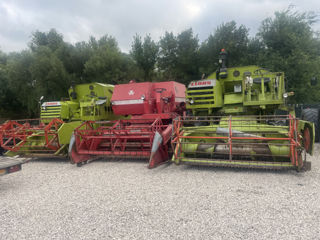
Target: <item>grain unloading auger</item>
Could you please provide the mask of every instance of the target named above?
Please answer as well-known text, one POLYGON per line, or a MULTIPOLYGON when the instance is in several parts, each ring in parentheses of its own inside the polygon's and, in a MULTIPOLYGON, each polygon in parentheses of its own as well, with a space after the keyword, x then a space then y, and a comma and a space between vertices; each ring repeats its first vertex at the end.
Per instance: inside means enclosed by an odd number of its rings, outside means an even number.
POLYGON ((73 130, 80 125, 83 121, 90 120, 109 120, 116 119, 112 111, 110 102, 114 86, 112 85, 97 83, 91 83, 87 84, 81 84, 72 86, 69 90, 69 99, 62 101, 45 102, 41 104, 41 112, 40 119, 14 120, 9 120, 2 125, 0 132, 0 137, 1 147, 5 150, 7 155, 25 154, 28 155, 41 155, 67 153, 68 147, 73 130))
POLYGON ((173 136, 172 142, 174 150, 173 162, 177 163, 234 167, 266 168, 271 169, 294 168, 299 170, 304 167, 308 168, 310 164, 306 162, 306 152, 312 155, 314 142, 314 127, 313 123, 297 119, 293 110, 285 105, 285 99, 294 93, 285 93, 284 76, 282 72, 274 73, 256 66, 251 66, 227 68, 225 62, 227 53, 223 50, 220 54, 220 68, 206 79, 191 82, 188 87, 186 97, 189 116, 176 118, 173 122, 173 136))
POLYGON ((180 115, 185 108, 185 85, 175 82, 165 82, 153 83, 149 82, 139 83, 131 82, 133 83, 116 85, 114 91, 112 98, 112 109, 115 114, 124 116, 131 115, 131 119, 125 119, 114 121, 87 121, 74 131, 74 137, 70 142, 69 155, 71 160, 79 166, 98 157, 113 159, 149 159, 149 169, 169 160, 169 150, 172 131, 172 119, 180 115))

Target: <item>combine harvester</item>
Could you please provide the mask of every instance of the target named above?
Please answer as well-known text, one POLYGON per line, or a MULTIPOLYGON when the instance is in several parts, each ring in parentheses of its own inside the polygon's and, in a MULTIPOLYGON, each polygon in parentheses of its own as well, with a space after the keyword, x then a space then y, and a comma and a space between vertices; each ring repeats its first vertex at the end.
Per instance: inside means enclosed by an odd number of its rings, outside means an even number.
POLYGON ((306 152, 312 155, 313 151, 315 131, 313 123, 297 119, 294 110, 285 105, 286 98, 294 94, 285 92, 284 73, 280 72, 271 72, 256 66, 226 68, 226 53, 223 49, 219 57, 220 68, 206 79, 190 82, 186 93, 188 116, 176 118, 173 122, 174 127, 172 141, 174 152, 173 161, 177 164, 185 164, 208 165, 228 167, 262 168, 271 169, 293 168, 299 170, 312 167, 310 163, 306 161, 306 152))
POLYGON ((79 166, 100 157, 121 159, 125 158, 134 159, 149 159, 149 168, 155 167, 169 160, 169 153, 170 141, 172 133, 172 120, 182 114, 185 108, 185 85, 175 82, 163 82, 155 83, 147 82, 139 83, 131 82, 127 84, 116 85, 114 91, 111 101, 114 114, 124 116, 131 115, 131 119, 112 121, 87 121, 75 130, 74 136, 71 140, 69 151, 70 160, 79 166))
POLYGON ((16 120, 10 120, 1 125, 0 136, 1 147, 8 152, 4 153, 9 156, 18 155, 52 156, 62 154, 67 154, 68 147, 73 130, 80 125, 83 121, 92 120, 111 120, 116 118, 112 111, 110 102, 114 86, 112 85, 97 83, 91 83, 87 84, 81 84, 72 86, 69 90, 69 100, 63 101, 45 102, 41 104, 41 112, 40 119, 16 120))

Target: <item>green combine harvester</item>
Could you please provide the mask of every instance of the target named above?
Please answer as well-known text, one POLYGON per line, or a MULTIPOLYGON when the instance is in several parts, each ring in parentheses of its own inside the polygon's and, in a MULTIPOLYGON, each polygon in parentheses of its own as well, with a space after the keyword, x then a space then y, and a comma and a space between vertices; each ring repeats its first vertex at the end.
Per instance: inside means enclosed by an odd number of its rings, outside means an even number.
MULTIPOLYGON (((20 120, 10 120, 3 124, 1 128, 0 139, 2 148, 8 151, 5 154, 10 156, 20 154, 32 155, 67 154, 68 150, 68 146, 73 132, 76 127, 80 126, 83 121, 96 120, 113 120, 118 118, 113 113, 111 107, 111 99, 114 87, 113 85, 97 83, 89 83, 71 86, 68 92, 70 96, 68 100, 46 102, 40 103, 41 107, 40 119, 20 120)), ((40 102, 43 98, 41 96, 40 102)))
POLYGON ((227 54, 223 49, 219 56, 219 69, 205 79, 190 82, 186 94, 188 115, 175 119, 172 140, 174 153, 173 160, 176 164, 185 164, 208 165, 228 167, 263 168, 271 169, 294 168, 298 170, 311 167, 310 163, 306 161, 306 153, 313 154, 315 132, 313 123, 297 119, 294 110, 286 105, 286 99, 295 93, 285 91, 284 72, 272 72, 257 66, 249 66, 226 68, 227 54))

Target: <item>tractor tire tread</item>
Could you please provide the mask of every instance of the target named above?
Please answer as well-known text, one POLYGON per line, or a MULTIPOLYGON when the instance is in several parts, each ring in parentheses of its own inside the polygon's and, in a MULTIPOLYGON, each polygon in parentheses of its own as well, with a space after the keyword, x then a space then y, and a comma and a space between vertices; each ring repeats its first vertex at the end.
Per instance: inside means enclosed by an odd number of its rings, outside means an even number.
POLYGON ((302 119, 311 122, 313 122, 315 127, 315 142, 319 142, 319 109, 315 108, 307 108, 302 110, 302 119))

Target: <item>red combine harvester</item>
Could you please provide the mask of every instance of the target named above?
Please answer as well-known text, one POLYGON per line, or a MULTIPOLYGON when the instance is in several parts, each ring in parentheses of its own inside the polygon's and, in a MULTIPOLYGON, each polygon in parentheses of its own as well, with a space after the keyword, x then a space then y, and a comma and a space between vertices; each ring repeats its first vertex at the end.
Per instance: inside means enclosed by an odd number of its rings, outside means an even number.
POLYGON ((70 143, 69 154, 71 161, 79 166, 96 158, 103 157, 110 158, 149 159, 149 168, 153 168, 169 160, 169 153, 168 153, 172 131, 172 120, 177 116, 182 114, 185 108, 185 85, 172 81, 168 82, 150 83, 152 82, 136 83, 132 81, 128 84, 121 84, 115 86, 111 101, 114 114, 118 115, 127 116, 131 115, 131 119, 125 119, 114 121, 89 121, 85 122, 74 131, 74 135, 70 143))

